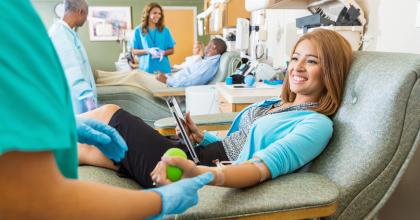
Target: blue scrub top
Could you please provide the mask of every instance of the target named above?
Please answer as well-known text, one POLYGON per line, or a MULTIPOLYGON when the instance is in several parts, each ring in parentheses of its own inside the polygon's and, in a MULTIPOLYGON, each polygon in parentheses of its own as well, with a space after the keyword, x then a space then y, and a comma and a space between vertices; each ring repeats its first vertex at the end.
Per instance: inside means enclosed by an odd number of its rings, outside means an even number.
MULTIPOLYGON (((152 29, 148 28, 148 33, 142 33, 141 26, 139 25, 134 29, 132 47, 135 49, 143 49, 157 47, 162 50, 166 50, 174 48, 175 42, 170 33, 169 29, 166 27, 163 28, 161 32, 156 28, 152 29)), ((139 61, 139 69, 147 72, 152 73, 155 71, 159 71, 165 73, 171 73, 171 66, 168 58, 166 55, 161 62, 159 59, 152 59, 152 56, 150 54, 138 55, 139 61)))
POLYGON ((54 154, 57 165, 64 177, 76 179, 78 174, 77 143, 76 125, 72 107, 70 93, 66 79, 59 58, 40 18, 35 11, 29 0, 21 0, 17 1, 0 1, 0 26, 1 45, 0 62, 0 74, 2 79, 0 83, 0 97, 2 101, 0 109, 0 158, 3 153, 14 151, 31 152, 52 151, 54 154))

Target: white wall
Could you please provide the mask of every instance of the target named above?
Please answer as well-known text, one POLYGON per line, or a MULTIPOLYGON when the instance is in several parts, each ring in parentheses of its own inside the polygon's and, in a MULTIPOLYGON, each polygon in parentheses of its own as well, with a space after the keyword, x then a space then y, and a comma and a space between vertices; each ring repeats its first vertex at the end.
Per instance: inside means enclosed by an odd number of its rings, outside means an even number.
POLYGON ((269 61, 271 58, 274 68, 285 66, 285 61, 289 59, 292 48, 298 38, 297 30, 295 22, 296 18, 303 17, 311 14, 306 10, 294 10, 272 9, 267 11, 267 19, 266 23, 268 30, 274 33, 267 36, 268 53, 269 61))
POLYGON ((417 4, 418 0, 402 0, 398 1, 392 0, 358 0, 358 2, 364 10, 368 21, 365 36, 366 40, 363 50, 375 51, 398 52, 415 53, 420 55, 420 28, 416 28, 415 24, 417 9, 417 4))

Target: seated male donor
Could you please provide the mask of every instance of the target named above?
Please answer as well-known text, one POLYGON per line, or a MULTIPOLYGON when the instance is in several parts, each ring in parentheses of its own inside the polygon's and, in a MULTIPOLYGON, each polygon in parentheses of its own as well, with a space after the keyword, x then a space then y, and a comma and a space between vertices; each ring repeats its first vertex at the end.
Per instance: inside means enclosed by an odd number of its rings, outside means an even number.
POLYGON ((218 38, 213 38, 208 44, 205 49, 205 55, 204 59, 200 62, 194 65, 190 66, 168 76, 163 73, 159 73, 156 77, 157 80, 161 82, 166 84, 170 87, 184 87, 198 85, 204 85, 210 82, 216 74, 219 66, 220 60, 221 55, 225 52, 227 48, 226 44, 223 40, 218 38))

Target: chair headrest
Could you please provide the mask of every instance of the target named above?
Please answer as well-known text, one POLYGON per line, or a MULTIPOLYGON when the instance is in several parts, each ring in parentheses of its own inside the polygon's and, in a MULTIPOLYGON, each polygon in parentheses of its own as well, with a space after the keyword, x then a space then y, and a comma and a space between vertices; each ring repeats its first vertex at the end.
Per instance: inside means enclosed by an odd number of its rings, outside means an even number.
POLYGON ((240 61, 240 54, 236 52, 230 51, 229 51, 222 54, 220 60, 219 67, 214 78, 208 83, 211 84, 215 84, 215 83, 224 81, 227 76, 231 75, 231 74, 234 70, 234 69, 240 61))

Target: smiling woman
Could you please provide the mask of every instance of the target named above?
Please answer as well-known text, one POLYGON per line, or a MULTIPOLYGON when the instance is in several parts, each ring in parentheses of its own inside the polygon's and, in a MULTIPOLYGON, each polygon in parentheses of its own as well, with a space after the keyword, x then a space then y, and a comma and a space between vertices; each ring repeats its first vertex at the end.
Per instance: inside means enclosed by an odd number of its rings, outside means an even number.
POLYGON ((151 73, 153 73, 157 71, 165 73, 170 73, 170 63, 168 57, 174 53, 175 42, 169 30, 164 23, 164 15, 162 7, 156 3, 151 3, 146 5, 143 12, 141 24, 135 28, 133 32, 132 53, 138 57, 139 61, 139 69, 151 73))
POLYGON ((337 32, 324 30, 316 30, 302 36, 294 46, 290 64, 288 70, 288 75, 285 79, 281 97, 283 101, 293 103, 300 102, 300 99, 318 100, 319 104, 314 110, 329 116, 335 113, 340 104, 347 72, 350 67, 352 54, 351 49, 351 45, 340 35, 337 32))
POLYGON ((197 166, 191 161, 180 158, 161 158, 167 149, 175 147, 188 151, 185 145, 181 142, 167 139, 159 134, 140 119, 121 109, 110 106, 105 106, 92 112, 92 117, 110 118, 106 123, 116 128, 127 142, 128 150, 126 156, 118 166, 117 172, 122 175, 131 177, 144 187, 152 187, 154 182, 158 184, 166 184, 171 182, 167 179, 166 170, 166 164, 174 165, 184 170, 184 177, 192 177, 208 171, 213 172, 216 178, 211 184, 238 188, 251 186, 259 183, 294 171, 311 161, 321 153, 331 138, 333 131, 332 121, 328 116, 334 114, 340 104, 344 86, 345 79, 349 70, 352 58, 352 53, 350 45, 340 34, 329 30, 316 30, 304 35, 294 47, 283 93, 281 98, 275 98, 251 105, 240 112, 232 123, 231 128, 223 140, 207 132, 200 131, 189 115, 186 115, 186 129, 191 141, 200 145, 195 150, 202 166, 197 166), (227 161, 234 161, 234 164, 215 169, 214 160, 227 161))

